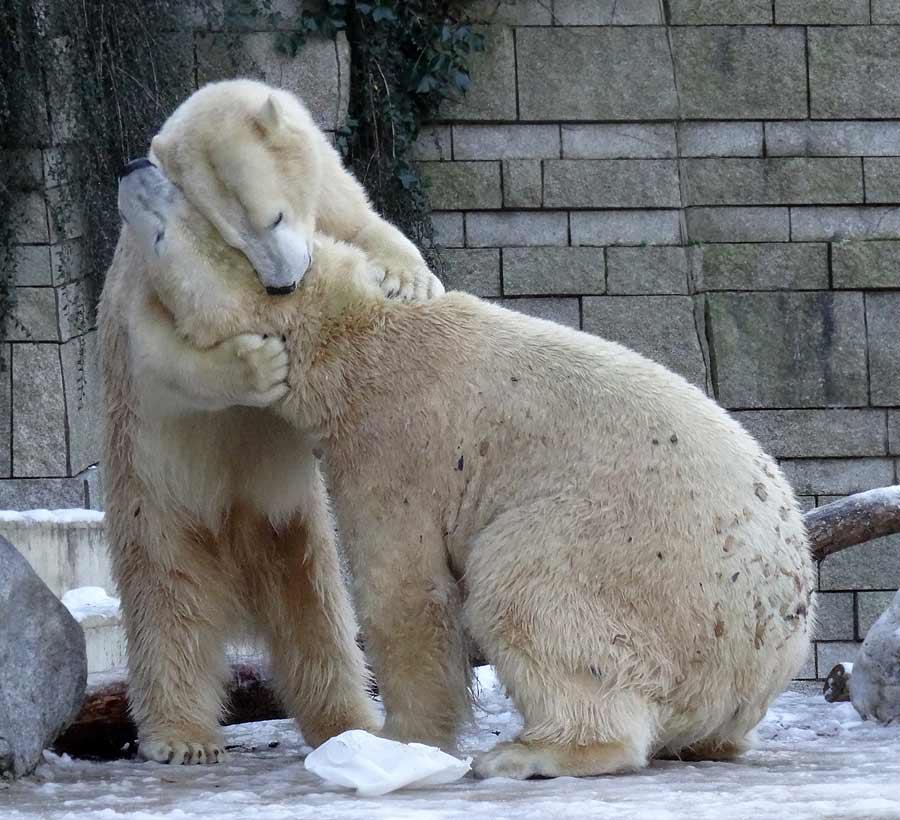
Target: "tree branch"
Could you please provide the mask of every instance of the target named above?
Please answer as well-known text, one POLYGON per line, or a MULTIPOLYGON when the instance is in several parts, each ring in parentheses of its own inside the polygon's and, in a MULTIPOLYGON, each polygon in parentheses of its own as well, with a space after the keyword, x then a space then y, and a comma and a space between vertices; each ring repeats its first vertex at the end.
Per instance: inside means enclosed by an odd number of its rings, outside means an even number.
POLYGON ((900 533, 900 484, 856 494, 810 511, 804 515, 813 555, 816 560, 822 560, 829 555, 849 547, 888 535, 900 533))

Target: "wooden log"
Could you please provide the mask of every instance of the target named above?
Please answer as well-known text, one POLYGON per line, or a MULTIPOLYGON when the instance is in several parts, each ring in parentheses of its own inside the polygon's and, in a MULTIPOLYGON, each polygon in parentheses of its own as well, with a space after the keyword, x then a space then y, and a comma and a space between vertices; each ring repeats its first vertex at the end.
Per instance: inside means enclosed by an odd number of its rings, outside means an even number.
POLYGON ((891 534, 900 533, 900 485, 875 489, 853 495, 807 512, 804 517, 810 539, 813 555, 816 560, 822 560, 829 555, 849 547, 891 534))

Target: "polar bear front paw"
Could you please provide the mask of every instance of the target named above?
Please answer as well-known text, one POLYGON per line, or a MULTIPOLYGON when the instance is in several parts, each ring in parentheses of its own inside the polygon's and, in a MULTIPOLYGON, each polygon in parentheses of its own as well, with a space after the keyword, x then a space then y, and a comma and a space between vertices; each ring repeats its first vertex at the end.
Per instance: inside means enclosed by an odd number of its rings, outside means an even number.
POLYGON ((213 764, 223 762, 228 758, 224 749, 220 744, 213 742, 202 742, 185 739, 165 738, 154 737, 140 742, 139 747, 139 753, 145 760, 176 765, 190 765, 213 764))
POLYGON ((224 341, 221 346, 231 373, 231 378, 226 380, 232 384, 230 397, 235 404, 258 407, 268 406, 287 394, 288 355, 282 340, 276 337, 256 334, 243 334, 224 341))
POLYGON ((439 279, 426 267, 420 267, 410 271, 396 268, 383 269, 375 266, 371 271, 371 275, 387 298, 405 300, 426 300, 438 297, 446 291, 439 279))

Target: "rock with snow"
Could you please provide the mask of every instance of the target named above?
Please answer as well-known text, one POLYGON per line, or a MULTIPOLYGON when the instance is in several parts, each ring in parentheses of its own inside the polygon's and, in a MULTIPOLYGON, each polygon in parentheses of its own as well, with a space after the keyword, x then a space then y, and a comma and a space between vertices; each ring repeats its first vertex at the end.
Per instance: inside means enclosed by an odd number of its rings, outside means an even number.
POLYGON ((82 629, 69 612, 37 575, 18 551, 4 538, 0 536, 0 775, 19 777, 30 773, 41 760, 43 751, 74 718, 80 706, 85 688, 87 671, 84 635, 82 629))
POLYGON ((871 627, 854 663, 850 683, 850 693, 853 706, 864 719, 874 719, 884 723, 900 722, 900 590, 890 606, 871 627))

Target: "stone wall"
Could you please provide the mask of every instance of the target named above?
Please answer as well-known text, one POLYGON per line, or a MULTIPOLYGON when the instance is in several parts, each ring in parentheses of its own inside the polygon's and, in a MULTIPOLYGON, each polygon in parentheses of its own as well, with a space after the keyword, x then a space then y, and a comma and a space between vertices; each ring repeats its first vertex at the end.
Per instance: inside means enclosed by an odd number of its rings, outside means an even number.
MULTIPOLYGON (((592 0, 488 0, 473 4, 487 34, 487 51, 475 62, 472 91, 422 138, 417 150, 436 210, 435 225, 446 250, 449 285, 625 343, 678 371, 717 398, 779 459, 807 508, 859 490, 896 483, 900 445, 900 29, 900 4, 886 0, 592 0)), ((820 566, 820 642, 804 677, 822 677, 836 661, 853 659, 857 642, 900 584, 900 538, 887 538, 831 557, 820 566)))

